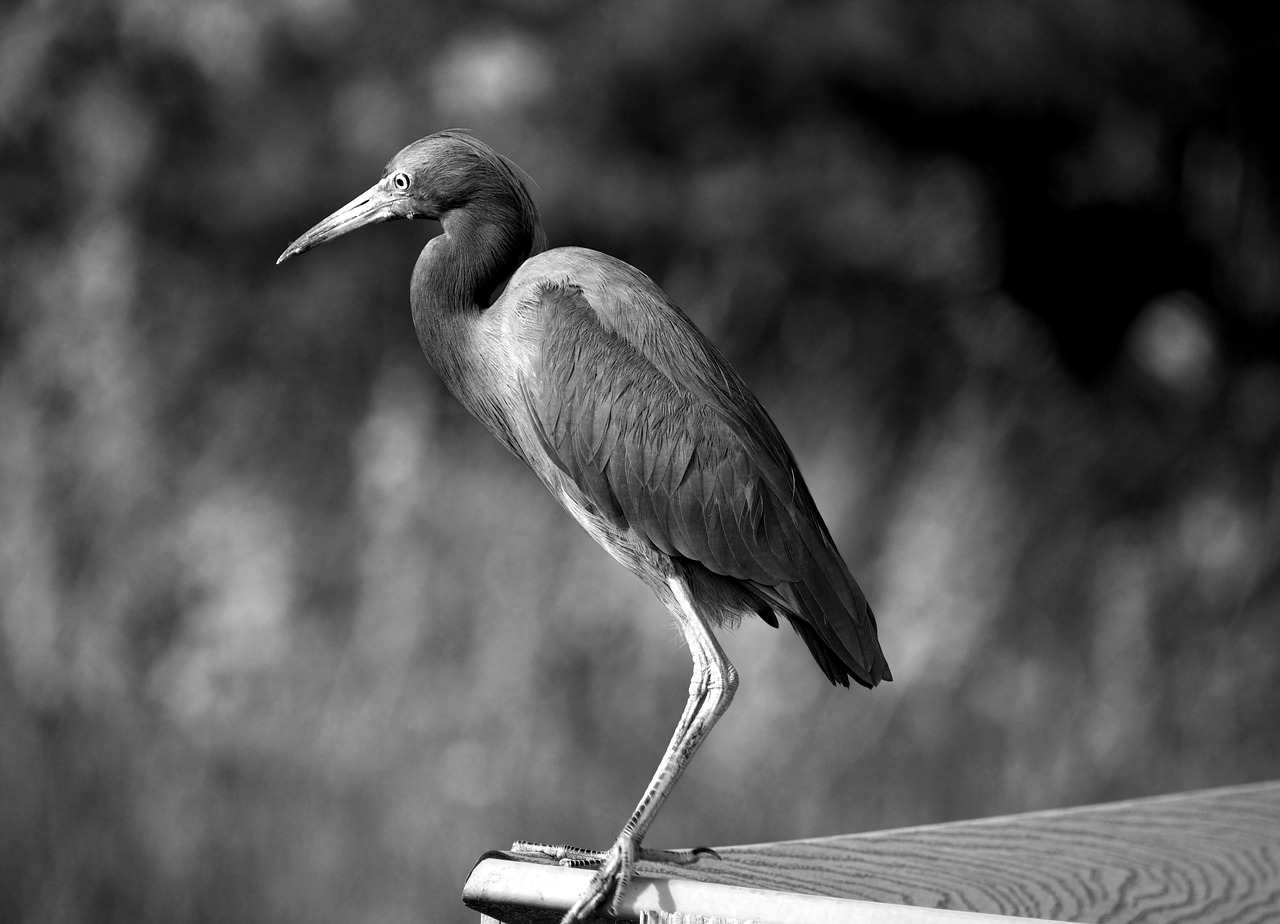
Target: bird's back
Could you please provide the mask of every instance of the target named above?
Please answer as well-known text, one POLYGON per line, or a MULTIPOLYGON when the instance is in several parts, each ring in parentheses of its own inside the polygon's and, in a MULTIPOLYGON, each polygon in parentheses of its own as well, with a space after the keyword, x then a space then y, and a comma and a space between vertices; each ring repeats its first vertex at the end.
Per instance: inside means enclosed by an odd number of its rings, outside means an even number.
POLYGON ((750 612, 777 626, 779 615, 790 620, 832 682, 872 685, 891 676, 878 642, 874 617, 824 525, 790 451, 768 414, 723 356, 647 276, 616 258, 581 248, 560 248, 531 257, 512 277, 503 296, 484 315, 490 343, 504 350, 491 403, 507 409, 490 426, 606 548, 644 578, 666 577, 645 572, 663 568, 685 573, 719 609, 720 620, 750 612))

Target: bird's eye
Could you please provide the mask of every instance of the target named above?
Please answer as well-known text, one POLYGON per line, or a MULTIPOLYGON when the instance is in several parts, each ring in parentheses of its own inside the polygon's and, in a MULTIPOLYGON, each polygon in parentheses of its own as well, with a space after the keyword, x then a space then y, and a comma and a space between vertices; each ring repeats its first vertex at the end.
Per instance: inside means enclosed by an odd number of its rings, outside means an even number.
POLYGON ((396 189, 403 192, 408 190, 411 185, 411 180, 408 174, 403 172, 398 172, 392 178, 392 182, 396 189))

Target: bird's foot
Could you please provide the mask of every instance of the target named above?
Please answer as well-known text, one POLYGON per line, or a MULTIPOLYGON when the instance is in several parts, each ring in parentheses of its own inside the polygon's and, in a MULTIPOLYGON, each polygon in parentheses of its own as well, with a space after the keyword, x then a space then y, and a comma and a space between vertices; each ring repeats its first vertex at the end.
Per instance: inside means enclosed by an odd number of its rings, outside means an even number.
MULTIPOLYGON (((589 850, 568 845, 552 845, 522 841, 515 841, 510 852, 551 860, 565 867, 584 868, 603 864, 608 856, 608 851, 589 850)), ((675 865, 691 865, 703 858, 722 859, 716 850, 708 847, 701 846, 687 849, 651 849, 642 847, 637 850, 637 860, 675 865)))
POLYGON ((584 892, 561 920, 561 924, 576 924, 589 918, 598 910, 608 910, 609 914, 616 916, 620 908, 621 902, 633 875, 639 847, 638 843, 627 835, 622 835, 611 848, 602 854, 598 868, 584 892))
POLYGON ((632 838, 623 834, 608 851, 592 851, 565 845, 557 846, 518 841, 513 844, 512 852, 554 860, 562 866, 580 868, 595 866, 599 867, 584 892, 561 920, 561 924, 577 924, 588 919, 592 914, 606 908, 609 914, 616 915, 633 874, 637 860, 687 865, 694 863, 704 856, 720 859, 719 854, 710 848, 704 847, 682 850, 649 850, 641 848, 632 838))

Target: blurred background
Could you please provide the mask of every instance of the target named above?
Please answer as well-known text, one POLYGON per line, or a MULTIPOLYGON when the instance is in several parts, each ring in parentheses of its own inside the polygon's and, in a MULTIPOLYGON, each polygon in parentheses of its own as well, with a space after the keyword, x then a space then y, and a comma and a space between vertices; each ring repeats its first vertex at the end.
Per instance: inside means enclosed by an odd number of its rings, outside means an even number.
POLYGON ((896 681, 871 693, 830 688, 794 633, 749 623, 724 641, 743 678, 738 698, 651 831, 650 845, 725 845, 945 821, 1280 777, 1280 140, 1272 93, 1280 68, 1280 17, 1267 5, 1161 0, 857 0, 594 3, 553 0, 358 3, 354 0, 39 0, 0 7, 0 920, 20 922, 469 922, 457 896, 475 858, 516 838, 607 847, 637 800, 682 709, 690 663, 664 613, 445 392, 417 351, 406 296, 411 267, 433 224, 375 226, 277 268, 284 244, 373 182, 398 148, 440 127, 468 127, 529 171, 551 240, 603 249, 643 268, 713 337, 771 409, 877 613, 896 681))

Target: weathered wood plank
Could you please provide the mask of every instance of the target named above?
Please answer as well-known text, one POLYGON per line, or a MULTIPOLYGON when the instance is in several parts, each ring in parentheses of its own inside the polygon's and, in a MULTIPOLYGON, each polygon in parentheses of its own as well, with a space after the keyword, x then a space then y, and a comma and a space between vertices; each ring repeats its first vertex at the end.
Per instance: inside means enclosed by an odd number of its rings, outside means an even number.
MULTIPOLYGON (((1082 922, 1158 924, 1167 921, 1280 921, 1280 782, 1255 786, 860 835, 725 849, 714 873, 715 881, 896 903, 1082 922)), ((685 877, 700 878, 705 870, 684 870, 685 877)))
POLYGON ((1280 786, 1278 782, 1102 805, 848 836, 720 848, 721 861, 705 860, 689 868, 642 863, 640 874, 646 878, 684 880, 912 906, 1102 924, 1152 924, 1280 921, 1280 786))

